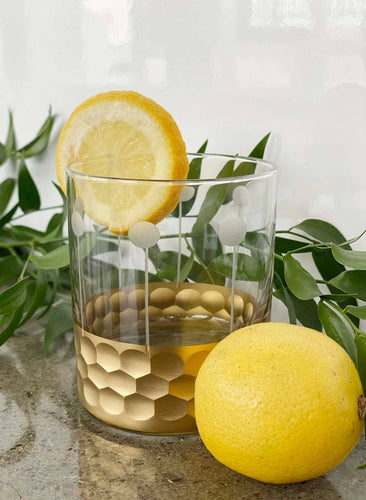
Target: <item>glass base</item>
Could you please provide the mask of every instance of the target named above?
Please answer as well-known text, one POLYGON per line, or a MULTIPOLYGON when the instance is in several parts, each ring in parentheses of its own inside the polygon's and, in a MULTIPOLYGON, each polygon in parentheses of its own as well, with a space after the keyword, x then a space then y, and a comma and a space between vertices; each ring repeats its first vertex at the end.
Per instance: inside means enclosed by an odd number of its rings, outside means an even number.
MULTIPOLYGON (((149 297, 154 317, 149 319, 149 334, 147 342, 144 313, 144 301, 137 298, 140 290, 144 295, 143 285, 109 291, 92 298, 87 304, 82 325, 74 323, 78 376, 78 390, 80 401, 89 413, 108 424, 129 431, 152 434, 181 434, 197 432, 194 415, 194 383, 200 367, 206 357, 216 344, 230 332, 231 288, 193 283, 154 283, 149 285, 149 297), (113 313, 119 316, 119 321, 113 320, 113 313), (116 293, 118 298, 118 311, 116 304, 116 293), (100 333, 95 333, 98 326, 100 333)), ((234 329, 256 322, 267 320, 268 312, 265 307, 261 307, 247 294, 235 289, 236 300, 234 319, 234 329)))

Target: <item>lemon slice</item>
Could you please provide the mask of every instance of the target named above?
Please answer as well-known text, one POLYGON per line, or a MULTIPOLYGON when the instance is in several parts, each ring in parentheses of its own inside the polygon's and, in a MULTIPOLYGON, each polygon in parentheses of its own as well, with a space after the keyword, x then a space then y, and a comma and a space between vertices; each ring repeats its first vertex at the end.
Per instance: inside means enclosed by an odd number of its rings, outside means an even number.
POLYGON ((101 179, 91 178, 75 178, 75 187, 84 204, 84 209, 93 220, 108 227, 110 231, 116 234, 126 234, 132 225, 140 221, 147 221, 155 224, 167 216, 175 207, 179 200, 183 186, 175 186, 169 183, 147 182, 156 179, 185 179, 188 172, 188 161, 184 142, 178 127, 170 114, 154 101, 132 91, 111 91, 93 96, 76 108, 62 129, 57 146, 56 159, 57 176, 62 189, 66 193, 65 167, 73 162, 72 169, 88 175, 101 177, 101 179), (127 178, 147 180, 136 182, 119 180, 127 178))

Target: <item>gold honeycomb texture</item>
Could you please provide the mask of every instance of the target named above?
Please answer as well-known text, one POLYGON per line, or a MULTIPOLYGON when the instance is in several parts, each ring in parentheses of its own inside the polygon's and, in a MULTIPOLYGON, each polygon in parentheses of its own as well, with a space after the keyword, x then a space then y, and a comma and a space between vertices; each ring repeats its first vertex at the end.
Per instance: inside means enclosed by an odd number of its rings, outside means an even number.
MULTIPOLYGON (((166 283, 149 283, 149 345, 146 345, 145 326, 145 294, 143 285, 108 291, 91 298, 86 305, 82 322, 75 322, 75 344, 77 357, 78 387, 79 398, 86 410, 104 422, 122 429, 151 434, 179 434, 196 432, 194 413, 194 390, 195 378, 202 363, 217 342, 229 333, 231 305, 231 289, 226 287, 191 283, 166 283)), ((250 295, 236 289, 234 304, 234 329, 253 323, 267 320, 268 308, 258 305, 250 295)))

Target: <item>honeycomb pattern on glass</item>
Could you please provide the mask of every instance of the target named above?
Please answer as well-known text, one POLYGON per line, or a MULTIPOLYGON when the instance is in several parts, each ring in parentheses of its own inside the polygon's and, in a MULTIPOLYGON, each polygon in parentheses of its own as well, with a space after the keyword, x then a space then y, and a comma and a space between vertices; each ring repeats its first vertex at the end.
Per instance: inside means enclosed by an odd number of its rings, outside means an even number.
MULTIPOLYGON (((193 432, 197 431, 194 416, 194 382, 201 364, 217 342, 195 345, 191 340, 192 329, 201 327, 203 319, 207 329, 220 332, 221 338, 227 334, 226 328, 229 321, 231 308, 230 289, 218 286, 213 290, 211 285, 185 284, 177 291, 171 283, 154 283, 149 290, 149 316, 151 331, 159 333, 160 329, 180 328, 188 345, 146 345, 121 341, 125 332, 134 328, 143 330, 145 316, 144 291, 139 287, 110 291, 92 298, 86 305, 84 329, 75 324, 75 342, 77 358, 79 396, 83 405, 91 414, 110 425, 138 432, 169 434, 193 432)), ((256 321, 264 321, 267 311, 246 294, 237 292, 234 299, 235 322, 236 327, 256 321)))
POLYGON ((114 426, 141 432, 174 433, 176 422, 181 421, 177 432, 195 432, 196 428, 192 408, 194 404, 194 377, 190 374, 196 371, 192 366, 192 360, 202 360, 215 344, 209 344, 205 347, 206 351, 199 351, 204 346, 191 346, 175 348, 176 352, 167 352, 155 347, 150 347, 150 358, 144 345, 131 348, 131 344, 110 341, 108 351, 105 347, 106 340, 89 333, 75 326, 75 340, 80 343, 80 352, 77 357, 79 379, 78 383, 80 399, 88 411, 98 418, 114 426), (98 355, 104 351, 113 368, 108 367, 106 361, 98 355), (189 361, 188 366, 190 373, 185 373, 185 360, 189 361), (119 368, 115 369, 117 356, 119 360, 119 368), (93 348, 96 354, 91 354, 93 348))

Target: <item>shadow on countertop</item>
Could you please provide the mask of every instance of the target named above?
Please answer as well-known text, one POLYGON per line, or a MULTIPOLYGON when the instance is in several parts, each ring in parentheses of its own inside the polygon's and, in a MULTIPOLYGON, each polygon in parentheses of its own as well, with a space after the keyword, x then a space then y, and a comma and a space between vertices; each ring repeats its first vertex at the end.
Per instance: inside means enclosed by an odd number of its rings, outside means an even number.
POLYGON ((19 334, 0 348, 0 411, 2 426, 0 437, 0 498, 53 499, 139 499, 143 500, 200 499, 307 499, 332 500, 341 499, 363 500, 366 483, 366 471, 354 468, 366 459, 364 439, 344 463, 326 475, 307 482, 285 485, 276 485, 261 483, 234 472, 216 461, 206 449, 198 435, 158 437, 130 434, 102 424, 84 410, 78 400, 76 390, 76 365, 71 336, 56 341, 47 357, 43 355, 42 334, 32 335, 19 334))

